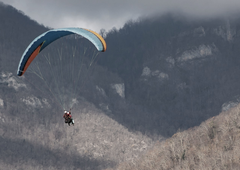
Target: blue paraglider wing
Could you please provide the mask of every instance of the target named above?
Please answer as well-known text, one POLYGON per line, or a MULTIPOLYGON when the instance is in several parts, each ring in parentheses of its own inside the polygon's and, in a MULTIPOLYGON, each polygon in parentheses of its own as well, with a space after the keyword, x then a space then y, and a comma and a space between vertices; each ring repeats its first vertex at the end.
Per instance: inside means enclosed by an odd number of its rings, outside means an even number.
POLYGON ((63 28, 61 29, 56 29, 50 30, 42 34, 34 39, 26 49, 22 56, 20 61, 19 64, 17 74, 18 76, 22 76, 27 69, 28 67, 34 59, 43 49, 54 41, 62 37, 72 34, 77 34, 87 39, 94 44, 98 51, 103 52, 106 50, 106 43, 104 39, 97 33, 93 31, 87 29, 79 28, 63 28))

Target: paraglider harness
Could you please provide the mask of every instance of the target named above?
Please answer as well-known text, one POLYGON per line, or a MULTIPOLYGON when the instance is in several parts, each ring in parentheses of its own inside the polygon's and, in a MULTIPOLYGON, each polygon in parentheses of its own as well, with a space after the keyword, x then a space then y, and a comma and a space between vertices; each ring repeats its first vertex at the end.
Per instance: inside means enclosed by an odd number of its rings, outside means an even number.
POLYGON ((68 123, 69 127, 71 123, 73 126, 74 124, 74 120, 72 119, 71 112, 71 108, 69 112, 65 111, 64 115, 63 116, 64 120, 65 118, 65 123, 68 123))

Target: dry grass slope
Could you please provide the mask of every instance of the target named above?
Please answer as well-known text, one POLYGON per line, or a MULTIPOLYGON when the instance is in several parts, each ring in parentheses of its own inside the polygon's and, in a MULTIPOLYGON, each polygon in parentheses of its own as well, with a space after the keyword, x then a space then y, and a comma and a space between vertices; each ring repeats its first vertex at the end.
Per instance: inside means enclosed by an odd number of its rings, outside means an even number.
POLYGON ((156 143, 155 146, 139 159, 133 162, 128 162, 120 165, 115 169, 120 170, 168 170, 177 170, 181 169, 186 170, 210 170, 214 169, 223 170, 227 169, 230 170, 240 170, 240 105, 226 112, 222 112, 221 114, 206 121, 202 123, 199 127, 195 127, 182 132, 176 133, 172 137, 165 141, 156 143))

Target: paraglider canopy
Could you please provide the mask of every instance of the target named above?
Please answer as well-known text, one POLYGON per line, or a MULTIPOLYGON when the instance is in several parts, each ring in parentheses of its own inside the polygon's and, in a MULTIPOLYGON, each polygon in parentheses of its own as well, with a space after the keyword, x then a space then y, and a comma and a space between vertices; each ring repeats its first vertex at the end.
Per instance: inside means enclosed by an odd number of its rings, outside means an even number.
POLYGON ((60 29, 56 29, 50 30, 42 34, 34 39, 26 49, 22 56, 20 61, 19 64, 17 74, 18 76, 22 76, 24 74, 28 67, 34 59, 43 49, 54 41, 62 37, 72 34, 77 34, 87 39, 94 44, 98 51, 102 52, 106 51, 106 43, 104 39, 97 33, 93 31, 87 29, 81 28, 62 28, 60 29))
POLYGON ((59 29, 53 29, 46 32, 40 35, 33 40, 26 49, 23 54, 20 60, 18 67, 17 75, 21 76, 25 73, 27 69, 30 74, 26 75, 31 77, 31 72, 44 83, 43 85, 35 84, 38 86, 35 86, 42 94, 47 93, 44 95, 52 95, 54 101, 64 110, 67 108, 71 108, 77 102, 77 98, 81 89, 86 83, 85 81, 90 72, 90 69, 94 66, 94 62, 100 52, 106 51, 106 43, 104 39, 97 33, 93 31, 87 29, 79 28, 63 28, 59 29), (81 37, 73 38, 61 38, 73 34, 81 37), (42 50, 49 45, 50 48, 47 50, 42 50), (50 91, 46 92, 46 88, 50 91), (90 41, 90 46, 87 41, 90 41), (55 41, 61 39, 60 41, 55 41))

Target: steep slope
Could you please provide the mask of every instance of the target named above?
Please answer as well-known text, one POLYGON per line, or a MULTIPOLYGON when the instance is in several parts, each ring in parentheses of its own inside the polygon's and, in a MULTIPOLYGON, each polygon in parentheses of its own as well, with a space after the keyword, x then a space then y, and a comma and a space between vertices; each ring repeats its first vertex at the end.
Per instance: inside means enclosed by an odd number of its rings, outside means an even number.
POLYGON ((21 12, 10 6, 6 5, 4 5, 1 1, 0 3, 0 19, 1 23, 0 32, 0 46, 1 54, 0 52, 1 65, 2 69, 6 71, 16 72, 19 60, 24 50, 31 41, 38 35, 42 33, 48 29, 32 20, 21 12))
POLYGON ((122 170, 140 170, 173 169, 181 169, 185 170, 196 169, 221 169, 236 170, 240 169, 240 163, 239 165, 240 155, 240 142, 240 134, 239 136, 240 128, 240 104, 238 106, 226 112, 223 112, 219 115, 215 117, 211 118, 204 122, 198 127, 195 127, 185 131, 176 133, 170 138, 163 142, 156 143, 154 147, 150 149, 147 153, 138 160, 133 162, 127 162, 113 169, 122 170))
MULTIPOLYGON (((109 45, 105 56, 98 63, 107 68, 121 77, 125 88, 125 99, 129 106, 123 107, 122 114, 114 113, 114 119, 123 124, 130 129, 143 131, 144 133, 159 134, 166 136, 171 136, 179 129, 186 129, 198 125, 203 121, 218 114, 223 108, 228 108, 229 101, 235 102, 239 99, 240 89, 238 88, 240 84, 239 78, 240 68, 239 48, 240 42, 239 29, 240 23, 240 19, 228 19, 190 20, 180 16, 167 15, 162 17, 142 19, 136 22, 128 22, 122 29, 118 30, 113 29, 107 35, 106 40, 109 45)), ((115 102, 110 108, 119 112, 115 102)))
MULTIPOLYGON (((6 110, 4 110, 1 105, 0 112, 0 147, 5 149, 0 150, 1 168, 6 169, 24 169, 28 170, 32 169, 36 170, 45 169, 103 169, 116 166, 120 162, 122 162, 136 159, 139 154, 147 150, 153 143, 151 139, 141 134, 134 134, 130 132, 124 127, 119 124, 108 117, 89 103, 81 101, 73 111, 73 115, 75 120, 75 125, 70 127, 66 124, 64 124, 61 116, 49 119, 46 117, 39 117, 36 112, 33 112, 30 120, 26 117, 12 116, 4 114, 6 110)), ((34 110, 39 107, 33 106, 30 99, 28 108, 34 110)), ((53 114, 49 110, 47 114, 53 114)))

